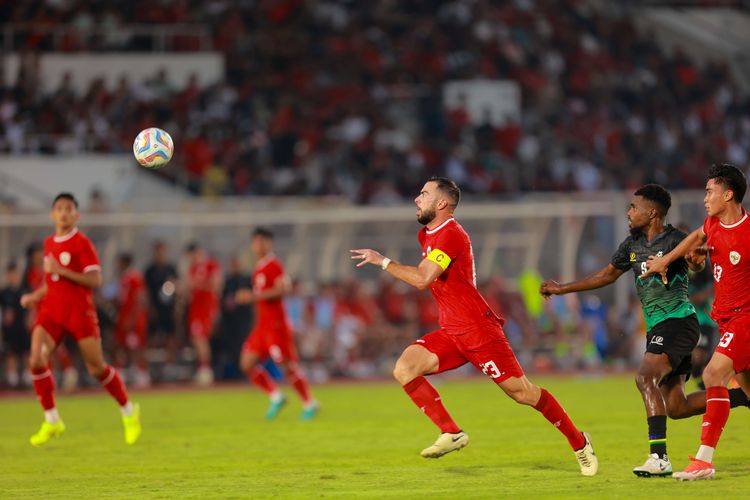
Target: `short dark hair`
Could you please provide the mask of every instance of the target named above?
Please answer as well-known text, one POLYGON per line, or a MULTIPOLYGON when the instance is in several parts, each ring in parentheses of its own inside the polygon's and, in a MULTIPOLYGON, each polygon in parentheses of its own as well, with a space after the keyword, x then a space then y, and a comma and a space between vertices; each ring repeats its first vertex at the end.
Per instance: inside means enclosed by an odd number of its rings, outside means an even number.
POLYGON ((634 196, 640 196, 649 201, 657 206, 659 212, 662 217, 666 216, 671 205, 671 195, 665 188, 657 184, 646 184, 634 192, 634 196))
POLYGON ((747 181, 744 173, 734 165, 726 163, 714 164, 710 167, 708 174, 708 180, 713 179, 716 184, 720 184, 726 189, 732 190, 733 194, 733 199, 738 203, 742 203, 745 194, 747 190, 747 181))
POLYGON ((252 233, 252 237, 261 236, 268 239, 273 240, 274 236, 273 232, 268 228, 264 227, 258 227, 254 229, 252 233))
POLYGON ((76 208, 77 209, 79 208, 79 204, 77 200, 73 194, 69 192, 60 192, 54 199, 52 203, 52 207, 54 207, 57 202, 62 199, 68 200, 72 202, 76 208))
POLYGON ((6 272, 12 272, 16 271, 20 268, 15 260, 10 260, 6 265, 6 272))
POLYGON ((428 179, 428 182, 434 182, 437 184, 437 188, 449 197, 452 207, 456 208, 460 202, 461 192, 457 184, 452 180, 446 177, 437 176, 433 176, 428 179))
POLYGON ((196 242, 190 242, 186 247, 186 252, 191 253, 198 250, 200 247, 198 243, 196 242))
POLYGON ((129 253, 125 252, 124 252, 120 254, 118 258, 120 263, 127 267, 131 266, 133 262, 133 255, 129 253))

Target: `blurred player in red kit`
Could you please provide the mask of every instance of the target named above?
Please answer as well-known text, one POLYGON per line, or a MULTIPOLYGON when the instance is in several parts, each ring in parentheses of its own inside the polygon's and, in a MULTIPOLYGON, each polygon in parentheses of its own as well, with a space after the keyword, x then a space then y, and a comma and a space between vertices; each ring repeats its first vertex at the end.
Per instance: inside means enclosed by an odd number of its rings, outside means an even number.
POLYGON ((297 352, 294 344, 293 331, 284 306, 283 297, 291 290, 291 283, 280 261, 273 253, 273 234, 269 229, 257 228, 253 233, 251 241, 251 249, 257 260, 252 276, 252 289, 241 289, 236 292, 235 298, 237 303, 256 303, 256 324, 243 346, 240 359, 241 368, 247 375, 251 382, 263 390, 270 397, 270 405, 266 413, 266 419, 273 419, 286 403, 286 398, 261 363, 269 358, 283 369, 289 382, 301 398, 303 405, 302 420, 310 420, 316 415, 319 407, 317 401, 311 397, 308 383, 299 367, 297 352))
POLYGON ((118 257, 119 287, 118 312, 115 327, 115 338, 120 356, 126 359, 118 359, 122 366, 127 366, 132 372, 132 380, 136 387, 148 387, 150 383, 146 353, 146 346, 148 322, 146 290, 146 285, 142 273, 133 267, 133 259, 131 254, 123 253, 118 257))
POLYGON ((65 427, 55 406, 53 377, 49 367, 49 359, 65 335, 70 335, 76 340, 89 373, 98 379, 120 406, 125 433, 125 442, 132 445, 138 438, 141 432, 138 405, 131 404, 124 385, 116 370, 106 363, 103 358, 98 320, 92 297, 92 289, 101 286, 101 270, 97 254, 91 242, 76 226, 79 216, 77 199, 71 193, 61 193, 54 199, 50 216, 55 226, 55 233, 44 240, 44 260, 45 282, 40 288, 22 296, 21 303, 25 308, 38 304, 38 313, 32 333, 30 362, 34 388, 43 409, 45 418, 38 432, 30 437, 31 445, 40 446, 64 432, 65 427))
POLYGON ((188 331, 196 352, 198 363, 195 381, 200 385, 210 385, 213 381, 213 372, 211 366, 211 354, 210 339, 214 331, 219 311, 219 298, 221 290, 222 271, 219 263, 207 255, 204 250, 193 242, 187 248, 190 264, 187 283, 189 291, 189 302, 187 318, 188 331))
POLYGON ((707 215, 702 226, 690 233, 679 245, 663 256, 651 256, 646 264, 646 271, 642 276, 659 273, 665 284, 669 264, 693 251, 709 255, 713 270, 715 298, 710 315, 718 325, 721 338, 708 364, 703 371, 703 378, 706 388, 706 409, 702 423, 700 445, 695 457, 691 457, 691 462, 683 471, 675 472, 672 476, 679 480, 693 480, 712 479, 715 474, 713 454, 727 422, 734 397, 726 387, 734 375, 745 396, 750 396, 750 287, 750 218, 741 203, 747 190, 747 179, 740 169, 730 164, 717 164, 709 168, 704 204, 707 215))
POLYGON ((439 394, 424 376, 452 370, 470 362, 494 381, 507 395, 520 404, 529 405, 539 412, 566 437, 577 459, 583 476, 594 476, 598 469, 598 461, 587 435, 579 430, 552 394, 530 382, 519 365, 502 329, 504 320, 492 310, 477 290, 473 251, 469 236, 452 215, 460 200, 460 189, 452 180, 442 177, 433 177, 428 180, 415 200, 417 221, 424 225, 418 236, 422 249, 422 260, 417 267, 400 264, 371 249, 352 249, 352 259, 359 260, 358 267, 368 264, 376 265, 393 276, 419 289, 429 289, 438 304, 440 328, 422 337, 405 349, 396 363, 394 375, 410 398, 441 431, 436 443, 420 452, 424 458, 437 458, 467 446, 469 439, 446 410, 439 394))

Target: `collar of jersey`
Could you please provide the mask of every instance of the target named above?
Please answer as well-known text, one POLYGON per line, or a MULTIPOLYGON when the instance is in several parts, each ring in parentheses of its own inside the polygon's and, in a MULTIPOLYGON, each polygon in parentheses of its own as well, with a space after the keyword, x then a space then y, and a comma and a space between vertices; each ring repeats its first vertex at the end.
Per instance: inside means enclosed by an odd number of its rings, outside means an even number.
POLYGON ((426 233, 429 234, 433 234, 438 231, 444 227, 450 222, 456 220, 452 217, 451 217, 435 228, 431 230, 429 229, 425 229, 426 233))
POLYGON ((62 236, 54 236, 53 238, 54 242, 58 243, 66 241, 72 238, 78 232, 78 228, 74 227, 70 232, 62 236))
POLYGON ((722 227, 725 228, 730 229, 738 226, 746 220, 748 216, 747 212, 746 212, 743 207, 742 212, 743 210, 743 217, 737 222, 733 224, 728 225, 722 224, 724 223, 719 222, 722 227))
POLYGON ((643 232, 639 231, 639 237, 643 239, 646 245, 651 245, 666 236, 670 232, 675 228, 670 224, 665 224, 663 227, 663 231, 658 234, 653 240, 647 240, 647 235, 643 232))
POLYGON ((275 258, 273 251, 262 258, 257 262, 255 267, 258 268, 262 267, 264 265, 268 262, 275 258))

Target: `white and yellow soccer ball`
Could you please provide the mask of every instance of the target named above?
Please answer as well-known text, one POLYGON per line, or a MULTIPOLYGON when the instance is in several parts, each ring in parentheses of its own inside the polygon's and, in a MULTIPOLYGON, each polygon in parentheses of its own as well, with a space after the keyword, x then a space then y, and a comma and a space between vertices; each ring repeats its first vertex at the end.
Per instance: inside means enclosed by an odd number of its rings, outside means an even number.
POLYGON ((164 130, 157 128, 148 128, 143 130, 137 135, 133 145, 133 151, 135 158, 140 165, 146 168, 153 169, 157 169, 166 165, 172 157, 174 150, 174 146, 171 136, 164 130))

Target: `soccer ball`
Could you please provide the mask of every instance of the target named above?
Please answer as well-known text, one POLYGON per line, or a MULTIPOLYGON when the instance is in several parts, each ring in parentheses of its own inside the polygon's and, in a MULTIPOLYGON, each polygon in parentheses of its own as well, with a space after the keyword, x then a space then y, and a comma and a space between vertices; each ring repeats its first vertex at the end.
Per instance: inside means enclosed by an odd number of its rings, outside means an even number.
POLYGON ((173 154, 174 148, 171 136, 164 130, 157 128, 148 128, 141 131, 137 136, 133 145, 133 151, 135 158, 141 166, 151 169, 157 169, 166 165, 170 160, 173 154))

